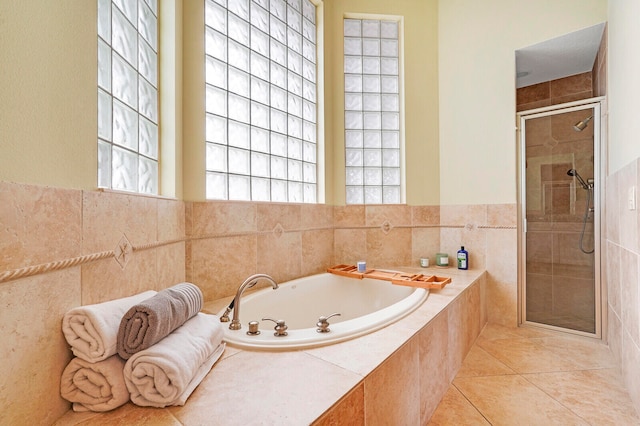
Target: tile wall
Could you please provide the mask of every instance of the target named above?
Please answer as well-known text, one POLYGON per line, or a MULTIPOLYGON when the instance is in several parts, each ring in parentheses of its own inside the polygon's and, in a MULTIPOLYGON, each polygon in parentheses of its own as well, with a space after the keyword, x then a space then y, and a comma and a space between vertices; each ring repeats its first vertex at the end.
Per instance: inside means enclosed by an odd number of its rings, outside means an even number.
POLYGON ((267 203, 227 202, 186 202, 186 233, 188 238, 186 246, 186 279, 199 284, 207 301, 235 294, 239 285, 251 274, 264 273, 271 275, 276 281, 281 282, 323 271, 333 263, 333 207, 324 205, 298 205, 267 203))
POLYGON ((459 205, 441 206, 440 211, 441 224, 440 239, 440 250, 447 253, 453 258, 462 244, 469 253, 469 267, 487 270, 487 306, 489 322, 513 327, 517 327, 517 210, 515 204, 497 204, 495 205, 459 205))
POLYGON ((608 27, 606 23, 603 33, 601 43, 595 59, 592 71, 593 81, 593 96, 605 96, 607 93, 607 60, 608 38, 608 27))
POLYGON ((541 83, 517 89, 516 94, 516 109, 518 112, 585 99, 592 97, 594 92, 593 72, 587 72, 579 74, 541 83))
POLYGON ((159 290, 185 280, 184 203, 178 201, 108 192, 91 192, 0 182, 0 357, 3 361, 0 368, 0 424, 50 424, 70 408, 70 404, 61 398, 59 392, 59 377, 72 356, 61 331, 61 321, 65 312, 76 306, 97 303, 151 289, 159 290), (32 271, 50 271, 32 275, 32 271), (12 273, 23 278, 11 278, 12 273))
POLYGON ((4 361, 0 367, 0 405, 7 408, 0 411, 0 424, 50 424, 71 406, 59 396, 59 377, 72 356, 61 333, 61 320, 65 312, 76 306, 97 303, 153 289, 160 290, 185 280, 199 284, 207 300, 233 295, 239 284, 250 274, 260 272, 272 274, 279 282, 323 271, 335 263, 352 263, 364 258, 371 267, 417 265, 420 257, 433 257, 438 250, 448 252, 452 259, 461 244, 469 251, 471 269, 487 269, 487 304, 489 321, 516 326, 516 205, 432 206, 355 206, 295 205, 264 203, 189 202, 103 191, 82 191, 0 182, 0 356, 4 361))
POLYGON ((637 379, 640 375, 640 244, 639 239, 640 217, 637 204, 635 210, 629 210, 628 199, 630 190, 635 192, 636 198, 640 187, 640 159, 636 159, 625 167, 608 177, 606 187, 606 201, 605 276, 608 289, 608 343, 615 357, 620 364, 627 388, 636 407, 640 407, 640 383, 637 379))

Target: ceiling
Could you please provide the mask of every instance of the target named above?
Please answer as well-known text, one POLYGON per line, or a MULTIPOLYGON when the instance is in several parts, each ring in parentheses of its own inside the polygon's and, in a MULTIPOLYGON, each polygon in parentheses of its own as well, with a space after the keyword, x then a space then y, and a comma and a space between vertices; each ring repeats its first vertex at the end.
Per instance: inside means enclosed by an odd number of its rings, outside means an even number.
POLYGON ((605 23, 593 26, 527 47, 516 50, 516 87, 520 88, 581 73, 587 72, 592 70, 595 58, 600 46, 605 23))

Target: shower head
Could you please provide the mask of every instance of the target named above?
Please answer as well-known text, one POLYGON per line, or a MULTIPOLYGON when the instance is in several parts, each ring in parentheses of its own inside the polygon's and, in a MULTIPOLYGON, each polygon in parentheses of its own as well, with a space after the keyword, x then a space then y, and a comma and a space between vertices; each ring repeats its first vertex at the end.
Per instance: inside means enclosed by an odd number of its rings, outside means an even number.
POLYGON ((594 116, 590 116, 590 117, 580 121, 573 126, 574 130, 577 131, 583 131, 587 126, 589 122, 593 117, 594 116))
POLYGON ((575 169, 570 169, 567 171, 567 175, 571 176, 576 178, 583 188, 588 190, 592 187, 584 181, 584 180, 575 169))

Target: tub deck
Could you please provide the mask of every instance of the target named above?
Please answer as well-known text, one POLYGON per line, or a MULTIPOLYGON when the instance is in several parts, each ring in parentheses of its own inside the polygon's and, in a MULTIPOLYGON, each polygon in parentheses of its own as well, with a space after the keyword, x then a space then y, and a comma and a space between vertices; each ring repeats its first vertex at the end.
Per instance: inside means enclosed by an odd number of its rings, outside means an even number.
MULTIPOLYGON (((294 351, 276 352, 241 350, 228 345, 224 354, 182 407, 170 407, 162 409, 138 407, 130 403, 108 413, 75 413, 70 411, 54 424, 59 425, 147 424, 162 425, 226 425, 275 424, 284 425, 333 424, 348 421, 352 424, 426 424, 461 365, 464 358, 487 320, 485 270, 460 271, 453 268, 443 269, 432 267, 427 272, 452 277, 453 281, 442 290, 432 290, 426 302, 409 315, 380 330, 355 339, 327 346, 294 351)), ((231 297, 205 303, 205 311, 217 312, 228 303, 231 297)), ((404 267, 408 272, 425 273, 423 268, 404 267)))

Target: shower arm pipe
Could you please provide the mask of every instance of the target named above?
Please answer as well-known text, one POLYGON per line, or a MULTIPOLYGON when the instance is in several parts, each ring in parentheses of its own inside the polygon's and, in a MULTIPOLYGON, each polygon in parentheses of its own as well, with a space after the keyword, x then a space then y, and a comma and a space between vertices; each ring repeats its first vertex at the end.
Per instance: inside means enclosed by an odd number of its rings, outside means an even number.
POLYGON ((593 115, 592 115, 587 118, 576 123, 573 127, 575 131, 580 132, 584 130, 587 126, 589 122, 593 119, 593 115))

